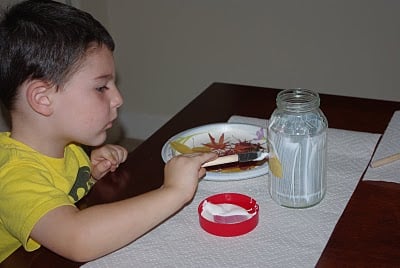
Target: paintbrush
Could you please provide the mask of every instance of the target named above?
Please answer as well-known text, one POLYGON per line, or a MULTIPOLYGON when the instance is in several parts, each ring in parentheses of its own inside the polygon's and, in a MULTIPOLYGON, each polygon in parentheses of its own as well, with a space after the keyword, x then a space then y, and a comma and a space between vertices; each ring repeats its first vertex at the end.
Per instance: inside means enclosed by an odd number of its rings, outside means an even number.
POLYGON ((219 165, 237 162, 245 162, 256 161, 260 161, 268 157, 268 153, 266 152, 259 151, 255 151, 253 152, 239 153, 230 155, 222 156, 210 161, 203 164, 202 167, 206 167, 219 165))

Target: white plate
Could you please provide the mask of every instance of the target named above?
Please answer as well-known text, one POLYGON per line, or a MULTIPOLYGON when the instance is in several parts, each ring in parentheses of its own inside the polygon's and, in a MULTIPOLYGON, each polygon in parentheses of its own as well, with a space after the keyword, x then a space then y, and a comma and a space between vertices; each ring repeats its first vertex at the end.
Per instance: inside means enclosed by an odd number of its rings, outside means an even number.
MULTIPOLYGON (((184 131, 173 136, 166 142, 162 148, 161 155, 164 162, 166 162, 176 155, 181 154, 172 148, 170 143, 173 141, 177 141, 191 148, 195 147, 204 146, 205 143, 210 143, 211 140, 209 134, 218 142, 221 135, 224 134, 224 142, 228 142, 230 144, 235 144, 241 141, 246 141, 255 144, 259 144, 264 148, 266 148, 266 129, 254 125, 235 123, 215 123, 201 126, 184 131)), ((205 180, 221 181, 238 180, 247 179, 257 177, 268 173, 268 165, 266 161, 262 164, 245 170, 225 172, 217 171, 207 171, 205 178, 205 180)))

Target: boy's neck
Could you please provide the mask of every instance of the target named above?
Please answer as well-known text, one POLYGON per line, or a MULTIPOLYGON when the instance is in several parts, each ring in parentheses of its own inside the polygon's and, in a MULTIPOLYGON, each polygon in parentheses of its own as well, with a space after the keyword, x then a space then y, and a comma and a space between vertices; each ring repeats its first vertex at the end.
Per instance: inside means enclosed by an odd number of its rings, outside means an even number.
POLYGON ((28 122, 24 120, 14 120, 12 126, 11 133, 11 137, 16 140, 25 144, 41 154, 51 157, 58 158, 64 158, 64 150, 68 142, 64 142, 57 139, 53 136, 49 127, 41 125, 40 123, 36 122, 33 125, 28 123, 32 121, 27 120, 28 122))
POLYGON ((34 137, 28 137, 23 135, 21 136, 12 131, 11 134, 11 138, 23 143, 38 152, 44 155, 55 158, 63 158, 64 156, 64 149, 66 145, 61 146, 57 143, 52 142, 51 140, 45 139, 37 139, 34 137))

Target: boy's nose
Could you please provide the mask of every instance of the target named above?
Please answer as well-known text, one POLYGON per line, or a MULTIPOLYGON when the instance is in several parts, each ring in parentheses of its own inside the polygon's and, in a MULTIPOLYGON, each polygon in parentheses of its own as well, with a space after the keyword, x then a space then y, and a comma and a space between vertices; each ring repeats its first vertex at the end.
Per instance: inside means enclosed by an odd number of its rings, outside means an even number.
POLYGON ((119 90, 116 87, 115 90, 114 89, 113 94, 111 100, 111 106, 117 108, 118 108, 123 105, 123 100, 122 95, 121 95, 119 90))

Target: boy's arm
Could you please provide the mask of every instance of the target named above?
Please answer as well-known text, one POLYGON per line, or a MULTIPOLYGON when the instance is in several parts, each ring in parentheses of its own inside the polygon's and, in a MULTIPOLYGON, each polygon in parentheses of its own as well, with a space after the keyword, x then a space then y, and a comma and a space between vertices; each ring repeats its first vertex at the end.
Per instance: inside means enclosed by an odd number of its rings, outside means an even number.
POLYGON ((154 227, 174 213, 192 199, 197 187, 198 179, 205 175, 205 169, 200 166, 205 162, 213 159, 217 156, 213 152, 189 157, 182 156, 171 159, 165 166, 165 178, 164 185, 160 188, 138 196, 117 202, 94 206, 80 211, 76 208, 71 206, 65 206, 54 209, 41 218, 31 232, 31 237, 42 245, 63 256, 76 261, 88 261, 102 256, 126 245, 139 237, 154 227))

